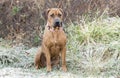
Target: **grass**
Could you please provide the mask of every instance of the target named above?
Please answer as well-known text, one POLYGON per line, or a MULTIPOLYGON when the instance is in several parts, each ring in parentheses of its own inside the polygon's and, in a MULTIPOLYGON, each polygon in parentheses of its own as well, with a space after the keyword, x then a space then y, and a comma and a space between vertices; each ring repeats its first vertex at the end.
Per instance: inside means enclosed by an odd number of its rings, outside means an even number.
POLYGON ((68 54, 67 54, 70 60, 75 61, 77 64, 74 65, 78 65, 78 70, 79 68, 83 69, 84 73, 82 74, 89 76, 89 75, 96 76, 105 76, 107 75, 109 77, 114 75, 116 78, 116 76, 120 76, 120 56, 120 22, 120 18, 115 17, 113 18, 108 18, 104 19, 99 18, 94 20, 91 22, 83 20, 84 22, 83 24, 79 24, 79 22, 77 25, 71 24, 70 25, 67 30, 68 30, 68 54))
POLYGON ((15 15, 20 11, 20 8, 18 6, 14 6, 12 10, 12 14, 15 15))
MULTIPOLYGON (((17 46, 13 46, 13 47, 6 45, 5 41, 3 40, 0 41, 0 68, 1 72, 8 70, 10 70, 12 73, 18 75, 15 77, 27 77, 31 76, 34 78, 36 78, 40 76, 44 78, 74 78, 87 77, 94 78, 92 77, 103 78, 110 78, 108 77, 119 78, 120 76, 120 18, 116 17, 111 18, 109 17, 103 18, 101 17, 88 22, 86 19, 82 19, 82 23, 74 24, 72 23, 68 25, 70 26, 66 28, 67 36, 68 36, 67 51, 67 62, 68 72, 66 73, 62 72, 62 71, 55 68, 53 68, 52 72, 48 74, 46 74, 46 68, 43 68, 39 70, 35 70, 33 65, 34 57, 35 54, 38 48, 34 47, 33 48, 29 48, 25 46, 21 45, 17 46), (17 71, 16 73, 14 72, 17 71), (20 74, 21 72, 21 76, 20 74)), ((0 75, 1 77, 6 76, 11 76, 11 73, 6 73, 3 73, 0 75)))

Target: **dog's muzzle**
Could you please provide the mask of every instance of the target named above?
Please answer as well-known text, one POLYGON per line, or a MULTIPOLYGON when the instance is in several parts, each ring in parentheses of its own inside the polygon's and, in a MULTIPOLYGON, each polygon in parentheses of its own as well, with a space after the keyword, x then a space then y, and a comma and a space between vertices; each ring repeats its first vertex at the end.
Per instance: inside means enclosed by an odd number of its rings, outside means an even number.
POLYGON ((54 28, 58 27, 62 27, 62 23, 59 19, 55 19, 54 26, 53 25, 54 28))

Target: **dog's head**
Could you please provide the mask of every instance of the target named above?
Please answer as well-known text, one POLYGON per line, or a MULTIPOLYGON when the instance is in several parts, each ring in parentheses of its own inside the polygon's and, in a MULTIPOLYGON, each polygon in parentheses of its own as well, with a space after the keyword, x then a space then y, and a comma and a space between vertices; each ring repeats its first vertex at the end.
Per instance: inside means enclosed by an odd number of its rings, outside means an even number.
POLYGON ((62 22, 64 13, 62 9, 60 8, 50 8, 52 9, 47 9, 43 14, 44 18, 46 19, 50 26, 51 26, 55 27, 53 28, 60 27, 62 26, 62 22))

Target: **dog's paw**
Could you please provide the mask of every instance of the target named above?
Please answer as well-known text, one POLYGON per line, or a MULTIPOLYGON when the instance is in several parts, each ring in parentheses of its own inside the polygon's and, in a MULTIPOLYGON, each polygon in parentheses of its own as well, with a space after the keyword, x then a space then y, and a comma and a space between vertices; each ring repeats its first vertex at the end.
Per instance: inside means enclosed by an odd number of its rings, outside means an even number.
POLYGON ((47 67, 47 72, 50 72, 51 70, 51 66, 47 67))
POLYGON ((65 72, 67 72, 67 67, 66 66, 62 66, 62 70, 65 72))
POLYGON ((39 68, 38 64, 37 66, 35 66, 36 69, 40 69, 39 68))

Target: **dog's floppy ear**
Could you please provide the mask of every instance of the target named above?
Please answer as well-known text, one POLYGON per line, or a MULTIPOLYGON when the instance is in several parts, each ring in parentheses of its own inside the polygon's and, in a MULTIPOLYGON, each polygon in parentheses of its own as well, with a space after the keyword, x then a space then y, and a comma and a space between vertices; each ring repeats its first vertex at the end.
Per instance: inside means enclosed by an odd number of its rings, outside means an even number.
POLYGON ((51 10, 49 9, 45 10, 42 14, 42 15, 45 19, 46 20, 47 20, 49 11, 51 10))
POLYGON ((64 17, 66 17, 66 15, 67 15, 65 11, 63 11, 60 7, 59 9, 63 14, 64 17))

